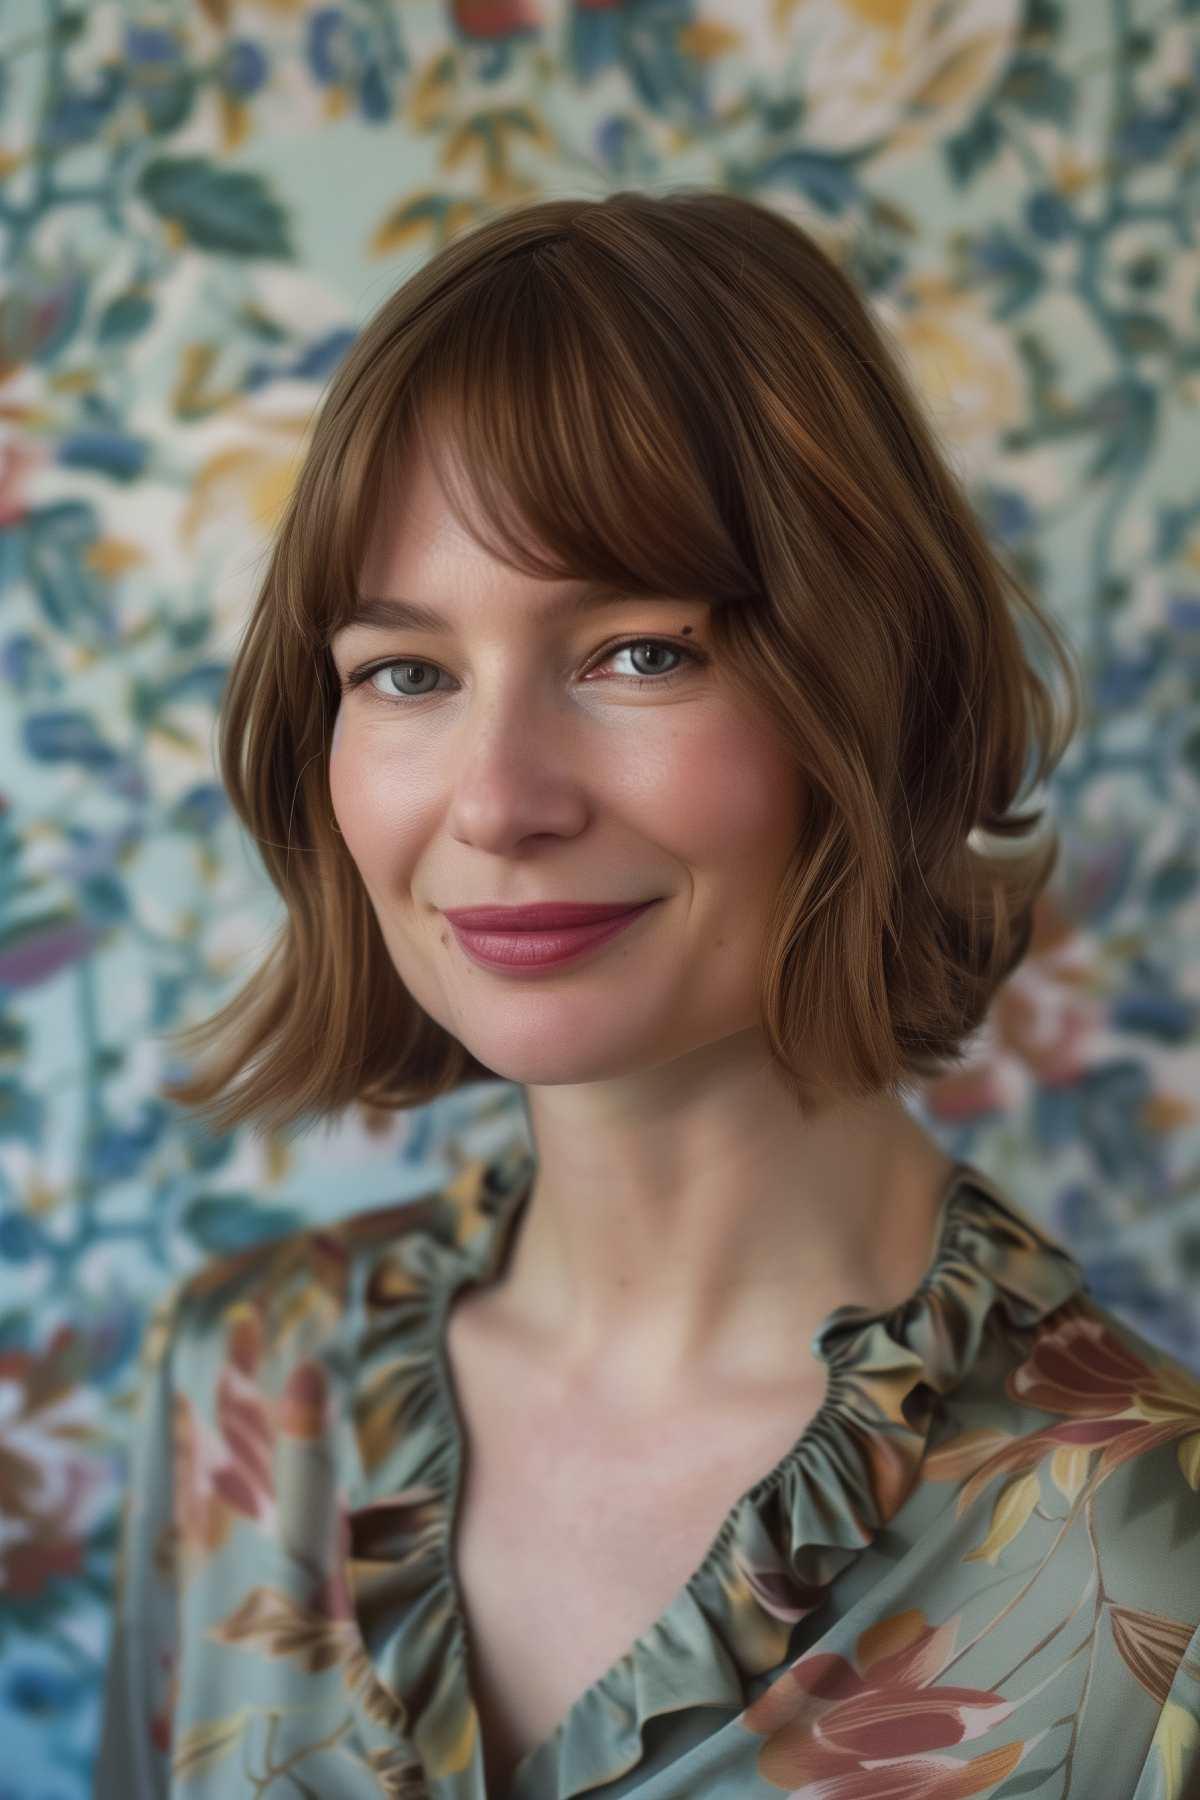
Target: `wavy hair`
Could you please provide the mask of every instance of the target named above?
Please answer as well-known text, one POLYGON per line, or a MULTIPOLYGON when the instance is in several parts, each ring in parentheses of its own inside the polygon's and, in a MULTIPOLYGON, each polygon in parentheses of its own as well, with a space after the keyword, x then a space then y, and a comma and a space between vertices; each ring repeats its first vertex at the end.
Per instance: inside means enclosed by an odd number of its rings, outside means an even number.
POLYGON ((1080 723, 1080 678, 1067 640, 989 541, 892 346, 839 262, 798 225, 760 203, 726 191, 684 188, 545 200, 498 214, 448 242, 377 309, 335 371, 271 543, 268 566, 230 671, 219 714, 219 773, 287 911, 265 960, 217 1014, 170 1037, 185 1051, 211 1049, 209 1066, 162 1090, 220 1131, 251 1120, 261 1132, 362 1105, 371 1122, 496 1074, 423 1010, 400 981, 356 867, 331 818, 327 752, 340 692, 328 642, 350 615, 381 487, 412 444, 453 446, 502 561, 533 577, 614 581, 634 596, 703 595, 713 602, 713 657, 803 767, 808 791, 792 860, 775 898, 760 964, 761 1030, 801 1109, 903 1087, 961 1062, 996 990, 1029 949, 1035 904, 1059 857, 1058 835, 1036 836, 1045 808, 1015 811, 1027 775, 1044 782, 1080 723), (1032 627, 1067 680, 1063 709, 1025 650, 1032 627))

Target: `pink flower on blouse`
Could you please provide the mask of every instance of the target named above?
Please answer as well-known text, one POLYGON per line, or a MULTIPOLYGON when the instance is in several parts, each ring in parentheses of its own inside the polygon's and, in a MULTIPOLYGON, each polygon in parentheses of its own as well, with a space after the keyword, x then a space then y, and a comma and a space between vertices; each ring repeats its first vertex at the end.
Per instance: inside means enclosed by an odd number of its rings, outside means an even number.
POLYGON ((985 1791, 1013 1771, 1030 1745, 1019 1739, 972 1758, 938 1754, 987 1733, 1010 1716, 1014 1704, 993 1691, 934 1683, 950 1657, 958 1627, 958 1618, 933 1628, 918 1608, 884 1619, 859 1636, 853 1663, 835 1653, 817 1653, 799 1658, 740 1717, 744 1727, 767 1737, 756 1766, 761 1777, 801 1800, 962 1800, 985 1791))
POLYGON ((1156 1367, 1125 1347, 1104 1323, 1089 1316, 1077 1301, 1063 1309, 1055 1326, 1041 1333, 1027 1358, 1008 1380, 1009 1394, 1023 1403, 1062 1414, 1073 1423, 1054 1425, 1035 1435, 1041 1440, 1088 1449, 1102 1446, 1101 1475, 1163 1443, 1176 1442, 1179 1466, 1192 1489, 1200 1488, 1200 1380, 1185 1371, 1175 1371, 1166 1360, 1156 1367))

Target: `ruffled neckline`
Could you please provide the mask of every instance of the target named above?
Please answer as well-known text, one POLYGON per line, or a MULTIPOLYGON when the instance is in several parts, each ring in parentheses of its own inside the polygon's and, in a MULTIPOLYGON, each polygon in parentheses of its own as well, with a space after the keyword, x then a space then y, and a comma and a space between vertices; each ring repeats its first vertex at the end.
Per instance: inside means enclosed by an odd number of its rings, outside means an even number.
MULTIPOLYGON (((888 1309, 838 1305, 821 1320, 809 1348, 826 1369, 826 1396, 787 1453, 733 1503, 701 1563, 658 1619, 578 1698, 552 1734, 523 1759, 510 1783, 510 1800, 552 1794, 563 1800, 614 1779, 641 1761, 644 1728, 654 1716, 701 1704, 741 1711, 748 1683, 784 1660, 795 1624, 820 1604, 829 1585, 895 1515, 917 1481, 938 1405, 971 1371, 994 1307, 1001 1307, 1011 1328, 1026 1331, 1086 1285, 1080 1265, 972 1164, 958 1161, 942 1193, 927 1272, 909 1298, 888 1309)), ((493 1282, 503 1270, 537 1170, 536 1156, 519 1141, 492 1159, 471 1159, 445 1190, 413 1207, 407 1230, 372 1258, 364 1274, 354 1405, 345 1427, 355 1475, 347 1499, 345 1573, 364 1649, 438 1796, 484 1794, 478 1722, 470 1695, 466 1631, 451 1557, 466 1439, 445 1350, 446 1314, 462 1286, 493 1282)))

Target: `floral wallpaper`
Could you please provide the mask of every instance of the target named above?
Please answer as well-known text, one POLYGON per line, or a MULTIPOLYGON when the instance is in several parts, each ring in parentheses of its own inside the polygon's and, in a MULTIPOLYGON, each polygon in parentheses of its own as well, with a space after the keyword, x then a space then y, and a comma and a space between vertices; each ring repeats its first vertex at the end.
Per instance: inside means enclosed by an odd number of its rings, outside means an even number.
POLYGON ((78 1800, 90 1790, 136 1354, 153 1301, 206 1257, 302 1225, 423 1193, 526 1130, 519 1089, 491 1082, 401 1118, 356 1115, 321 1133, 209 1136, 158 1091, 176 1072, 164 1035, 228 997, 270 940, 277 903, 221 792, 212 758, 215 708, 275 520, 327 381, 360 325, 392 288, 460 228, 526 198, 700 182, 750 194, 796 218, 841 255, 903 351, 991 533, 1065 624, 1086 674, 1086 722, 1045 795, 1065 844, 1028 958, 1001 992, 964 1068, 924 1088, 921 1118, 952 1153, 976 1161, 1071 1245, 1098 1300, 1200 1370, 1200 902, 1200 3, 1195 0, 367 0, 0 0, 0 1508, 0 1800, 78 1800))

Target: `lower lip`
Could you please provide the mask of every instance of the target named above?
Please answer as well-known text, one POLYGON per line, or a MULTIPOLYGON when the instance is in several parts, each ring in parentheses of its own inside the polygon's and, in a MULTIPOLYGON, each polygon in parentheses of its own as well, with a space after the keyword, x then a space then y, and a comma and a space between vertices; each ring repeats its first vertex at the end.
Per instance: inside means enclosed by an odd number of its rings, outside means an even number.
POLYGON ((607 920, 591 924, 540 931, 505 932, 495 931, 468 931, 450 921, 460 943, 470 958, 483 966, 519 972, 535 972, 562 965, 612 939, 658 902, 652 901, 640 907, 607 920))

